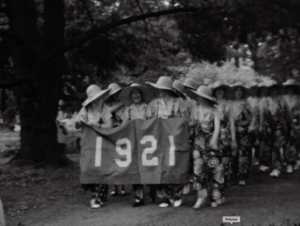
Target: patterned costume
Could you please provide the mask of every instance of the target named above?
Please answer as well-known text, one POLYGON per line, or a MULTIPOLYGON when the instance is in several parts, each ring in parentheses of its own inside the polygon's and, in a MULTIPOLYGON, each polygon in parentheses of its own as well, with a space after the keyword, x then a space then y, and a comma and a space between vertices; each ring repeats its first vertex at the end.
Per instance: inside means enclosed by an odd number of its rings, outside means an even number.
POLYGON ((300 134, 300 100, 298 96, 294 95, 290 96, 291 95, 288 95, 284 96, 285 100, 286 100, 287 106, 291 114, 293 122, 290 126, 289 131, 289 137, 286 148, 285 153, 285 160, 288 165, 295 165, 296 161, 300 159, 300 140, 299 142, 300 134))
POLYGON ((215 116, 219 113, 217 109, 208 109, 201 106, 196 106, 194 111, 193 116, 196 121, 196 126, 195 133, 196 133, 194 146, 193 149, 194 169, 194 173, 195 177, 193 188, 199 192, 203 189, 207 189, 211 202, 221 199, 223 191, 224 183, 224 174, 222 159, 222 153, 221 149, 215 150, 209 147, 209 142, 214 132, 214 120, 215 116))
POLYGON ((264 99, 261 103, 261 112, 264 116, 263 125, 263 135, 264 137, 262 150, 261 163, 265 165, 270 165, 271 167, 280 171, 282 165, 284 161, 284 154, 281 150, 285 147, 287 140, 288 135, 287 120, 287 107, 285 101, 281 97, 273 98, 269 97, 264 99))
POLYGON ((218 106, 217 106, 220 113, 220 118, 221 122, 220 126, 219 147, 222 153, 222 161, 224 169, 224 176, 225 182, 226 182, 230 175, 231 155, 231 141, 229 113, 229 107, 230 103, 227 101, 223 99, 224 100, 218 100, 218 106))
POLYGON ((250 106, 246 100, 242 100, 238 101, 233 101, 231 105, 230 116, 234 123, 236 134, 236 140, 238 148, 237 152, 237 156, 233 159, 233 164, 236 169, 238 176, 240 180, 244 180, 248 177, 250 165, 251 157, 252 146, 251 141, 251 135, 249 132, 249 128, 252 122, 254 115, 250 106))

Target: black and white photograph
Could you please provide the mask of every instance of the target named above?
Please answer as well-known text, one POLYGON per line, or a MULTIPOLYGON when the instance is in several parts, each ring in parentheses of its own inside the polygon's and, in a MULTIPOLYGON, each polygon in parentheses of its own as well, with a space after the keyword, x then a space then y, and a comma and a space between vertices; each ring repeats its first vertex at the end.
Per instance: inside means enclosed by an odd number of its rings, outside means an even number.
POLYGON ((230 226, 300 226, 300 0, 0 0, 0 226, 230 226))

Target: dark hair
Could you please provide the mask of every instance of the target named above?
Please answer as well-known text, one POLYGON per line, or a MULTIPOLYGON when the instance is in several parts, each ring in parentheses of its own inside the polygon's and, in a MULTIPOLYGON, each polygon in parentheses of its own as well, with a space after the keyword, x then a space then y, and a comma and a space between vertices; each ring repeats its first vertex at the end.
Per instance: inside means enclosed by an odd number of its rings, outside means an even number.
POLYGON ((136 90, 140 93, 142 101, 143 103, 144 100, 143 93, 140 89, 136 88, 135 88, 131 90, 130 95, 130 99, 132 95, 132 93, 135 89, 136 90))

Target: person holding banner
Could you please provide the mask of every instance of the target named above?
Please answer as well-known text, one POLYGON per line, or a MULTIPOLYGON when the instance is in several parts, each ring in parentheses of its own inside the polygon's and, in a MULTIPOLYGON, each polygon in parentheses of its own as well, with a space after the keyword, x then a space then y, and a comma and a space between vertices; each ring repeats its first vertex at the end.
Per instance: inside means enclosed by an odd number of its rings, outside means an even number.
POLYGON ((193 99, 197 100, 197 104, 192 115, 193 120, 190 122, 190 126, 195 126, 195 130, 196 134, 195 141, 193 148, 194 170, 194 182, 193 187, 197 192, 197 200, 193 208, 198 209, 204 204, 208 196, 210 197, 211 205, 213 207, 217 207, 222 201, 222 196, 224 183, 222 153, 218 144, 220 132, 220 114, 218 109, 215 105, 217 104, 211 90, 208 86, 201 86, 195 91, 191 90, 186 93, 193 99))
POLYGON ((230 107, 230 124, 232 141, 232 145, 233 165, 236 169, 239 179, 239 185, 246 185, 246 179, 248 178, 250 166, 252 149, 251 140, 251 133, 254 133, 255 116, 247 100, 249 96, 249 89, 246 88, 242 82, 237 82, 232 85, 233 94, 234 98, 230 107))
POLYGON ((260 126, 259 130, 264 134, 264 143, 262 151, 262 162, 271 162, 270 165, 273 169, 270 176, 274 177, 278 177, 280 174, 282 166, 284 162, 284 148, 286 144, 288 135, 287 128, 288 130, 288 122, 292 123, 291 115, 289 109, 285 100, 279 93, 281 86, 275 81, 271 81, 267 86, 267 96, 260 104, 260 126))
MULTIPOLYGON (((187 115, 185 106, 181 104, 178 98, 179 96, 174 89, 172 80, 166 76, 161 76, 156 83, 146 82, 159 93, 159 98, 154 99, 150 104, 152 117, 164 118, 168 118, 185 117, 187 115)), ((162 191, 162 197, 164 197, 164 202, 159 205, 159 207, 168 207, 174 204, 174 207, 178 207, 181 205, 182 201, 181 197, 182 191, 183 186, 181 185, 169 184, 171 185, 158 185, 157 187, 158 191, 162 191)))
MULTIPOLYGON (((82 105, 83 107, 78 114, 75 120, 76 129, 85 125, 93 127, 98 127, 102 128, 107 129, 112 127, 112 115, 107 105, 106 106, 103 102, 104 97, 109 93, 110 89, 102 90, 96 85, 90 85, 87 89, 86 93, 87 93, 88 98, 84 101, 82 105)), ((92 190, 92 198, 90 202, 91 208, 95 208, 94 209, 102 207, 105 201, 107 201, 108 185, 100 184, 102 185, 96 184, 83 184, 82 187, 86 190, 92 190)))
MULTIPOLYGON (((106 97, 104 101, 107 106, 108 106, 110 111, 112 115, 112 120, 113 124, 112 127, 116 127, 120 126, 122 122, 122 118, 124 111, 125 107, 121 101, 120 100, 119 96, 122 89, 117 83, 112 83, 107 87, 110 91, 108 96, 106 97)), ((122 196, 126 195, 125 186, 123 185, 114 185, 110 194, 113 196, 118 196, 119 192, 122 196)))
POLYGON ((229 115, 230 103, 230 90, 231 90, 230 86, 220 81, 216 81, 212 86, 213 97, 215 97, 218 104, 217 106, 220 113, 220 127, 221 125, 220 132, 219 143, 220 147, 219 147, 222 152, 222 161, 224 169, 224 184, 226 187, 226 183, 229 178, 230 174, 231 160, 231 145, 230 140, 231 142, 230 131, 229 115))
MULTIPOLYGON (((151 110, 147 103, 149 103, 153 96, 150 90, 147 87, 134 83, 129 86, 123 89, 120 95, 120 99, 122 103, 126 106, 122 119, 122 124, 124 124, 131 120, 138 119, 146 120, 151 118, 151 110)), ((134 196, 134 201, 131 207, 136 207, 144 205, 144 186, 141 184, 132 184, 132 188, 134 196)), ((153 186, 150 186, 150 197, 153 192, 153 186)))

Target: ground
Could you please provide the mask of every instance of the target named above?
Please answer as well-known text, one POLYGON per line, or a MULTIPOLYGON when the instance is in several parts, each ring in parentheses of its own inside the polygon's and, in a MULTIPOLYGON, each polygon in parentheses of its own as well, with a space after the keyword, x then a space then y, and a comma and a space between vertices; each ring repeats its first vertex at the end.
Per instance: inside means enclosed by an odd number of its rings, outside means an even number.
MULTIPOLYGON (((254 166, 248 184, 243 187, 238 186, 235 181, 230 183, 226 193, 227 201, 216 209, 207 205, 197 211, 192 209, 196 197, 192 194, 184 196, 183 205, 177 208, 160 208, 155 204, 150 204, 137 208, 131 208, 132 195, 122 197, 110 197, 106 205, 99 209, 94 210, 89 207, 90 192, 84 193, 80 187, 79 176, 79 167, 76 163, 59 169, 25 166, 5 165, 4 158, 0 162, 0 195, 4 205, 8 226, 15 226, 95 226, 108 226, 112 225, 133 226, 141 225, 146 226, 163 226, 202 225, 206 226, 222 224, 222 216, 241 216, 241 224, 236 223, 233 225, 288 225, 293 226, 300 225, 300 170, 290 174, 284 173, 277 179, 271 178, 266 174, 260 173, 254 166)), ((4 140, 4 136, 0 133, 0 142, 4 140)), ((16 136, 14 132, 5 138, 16 136)), ((130 185, 126 189, 130 192, 130 185)))

